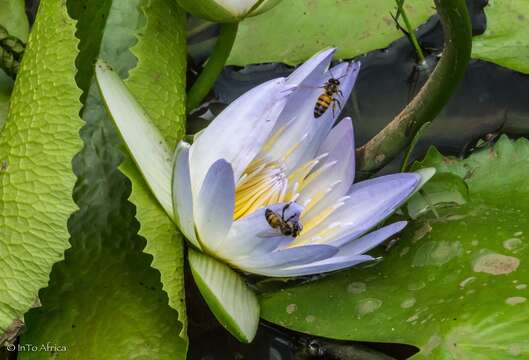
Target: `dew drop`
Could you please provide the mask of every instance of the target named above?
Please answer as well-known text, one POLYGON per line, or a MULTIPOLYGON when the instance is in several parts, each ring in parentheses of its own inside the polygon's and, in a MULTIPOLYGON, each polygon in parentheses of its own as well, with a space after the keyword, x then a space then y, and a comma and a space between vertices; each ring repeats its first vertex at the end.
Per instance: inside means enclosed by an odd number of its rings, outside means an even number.
POLYGON ((520 284, 516 286, 516 289, 521 290, 526 289, 527 287, 527 285, 525 284, 520 284))
POLYGON ((382 301, 380 299, 372 298, 367 298, 359 301, 356 308, 357 314, 360 317, 373 312, 377 310, 382 305, 382 301))
POLYGON ((286 310, 287 313, 290 314, 295 313, 293 312, 297 311, 297 305, 292 303, 292 304, 287 305, 286 310))
POLYGON ((405 309, 410 308, 414 306, 416 302, 416 299, 414 298, 407 298, 409 299, 405 299, 400 305, 400 307, 405 309))
POLYGON ((462 288, 463 288, 470 283, 476 279, 476 277, 472 277, 474 276, 470 277, 469 277, 460 282, 459 287, 462 288))
POLYGON ((505 240, 503 243, 504 248, 508 250, 514 250, 518 248, 522 245, 522 240, 518 238, 512 238, 505 240))
POLYGON ((362 282, 353 282, 348 285, 347 290, 350 293, 355 294, 359 294, 365 291, 366 291, 366 284, 362 282))
POLYGON ((508 274, 514 271, 519 267, 520 261, 518 258, 499 254, 489 253, 478 258, 475 262, 473 266, 473 271, 486 273, 496 275, 508 274))
POLYGON ((305 317, 305 321, 309 323, 311 323, 315 321, 316 317, 313 315, 308 315, 305 317))
POLYGON ((408 285, 408 290, 413 291, 419 290, 425 287, 425 283, 423 281, 419 281, 421 282, 413 283, 408 285))
POLYGON ((527 298, 519 296, 514 296, 516 297, 510 297, 505 300, 505 303, 509 305, 516 305, 522 303, 524 303, 527 299, 527 298))

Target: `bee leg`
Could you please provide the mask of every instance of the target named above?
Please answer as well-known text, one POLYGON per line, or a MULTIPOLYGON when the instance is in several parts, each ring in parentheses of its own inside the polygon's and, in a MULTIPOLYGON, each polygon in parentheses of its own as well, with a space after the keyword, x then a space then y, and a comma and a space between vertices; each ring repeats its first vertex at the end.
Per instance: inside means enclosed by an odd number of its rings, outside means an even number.
POLYGON ((291 203, 288 203, 283 207, 282 212, 282 213, 281 217, 284 222, 285 218, 284 220, 285 211, 289 208, 290 204, 291 203))
POLYGON ((342 91, 340 90, 338 90, 338 94, 342 97, 344 96, 342 91))

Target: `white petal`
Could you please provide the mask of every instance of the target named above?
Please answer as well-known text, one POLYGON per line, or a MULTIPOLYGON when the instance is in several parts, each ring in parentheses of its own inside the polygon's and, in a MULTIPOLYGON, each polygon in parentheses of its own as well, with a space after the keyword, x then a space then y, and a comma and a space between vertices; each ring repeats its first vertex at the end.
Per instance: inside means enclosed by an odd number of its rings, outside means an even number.
MULTIPOLYGON (((244 15, 251 10, 253 6, 257 3, 258 0, 214 0, 216 3, 224 8, 229 12, 235 16, 240 16, 244 15)), ((193 0, 196 1, 205 1, 203 0, 193 0)))
POLYGON ((318 118, 314 118, 314 109, 318 98, 323 92, 322 86, 332 77, 339 78, 343 83, 340 87, 343 94, 335 96, 343 108, 351 92, 360 68, 360 62, 341 63, 323 74, 314 73, 302 81, 291 96, 277 124, 285 124, 286 128, 271 148, 267 155, 272 159, 279 159, 299 142, 299 144, 287 159, 287 168, 292 169, 314 157, 341 112, 340 106, 336 103, 332 104, 326 112, 318 118))
POLYGON ((318 152, 318 155, 324 154, 328 154, 320 164, 314 168, 312 173, 307 179, 308 184, 301 191, 301 195, 297 201, 301 204, 306 205, 310 208, 303 215, 304 221, 308 221, 315 216, 328 207, 334 204, 347 193, 354 179, 355 161, 354 137, 351 118, 345 118, 336 126, 332 129, 324 143, 318 152), (311 175, 316 177, 311 180, 311 175))
MULTIPOLYGON (((240 219, 234 222, 231 227, 226 239, 221 246, 217 248, 217 254, 221 257, 227 260, 251 256, 252 257, 263 255, 275 250, 278 246, 287 244, 293 240, 293 236, 285 236, 281 234, 280 230, 272 228, 267 221, 265 215, 265 210, 269 209, 281 215, 286 203, 279 203, 255 211, 251 214, 240 219)), ((301 213, 302 209, 300 206, 292 202, 284 213, 285 218, 301 213)))
POLYGON ((340 248, 337 256, 341 256, 358 255, 363 254, 379 245, 384 241, 402 230, 406 226, 407 222, 405 221, 399 221, 401 222, 396 222, 369 233, 361 237, 348 242, 340 248))
POLYGON ((374 258, 368 255, 358 255, 356 256, 336 256, 323 260, 304 265, 286 267, 270 268, 262 270, 261 275, 273 277, 290 277, 310 275, 320 274, 352 267, 361 263, 374 260, 374 258))
POLYGON ((306 264, 325 259, 330 258, 338 252, 338 248, 327 245, 307 245, 281 250, 277 250, 263 256, 257 257, 250 257, 238 259, 233 264, 242 270, 257 274, 261 274, 264 269, 306 264))
POLYGON ((171 192, 171 179, 173 170, 171 153, 158 129, 154 126, 145 112, 137 102, 116 73, 112 70, 110 66, 98 59, 96 66, 96 78, 104 101, 113 120, 133 159, 154 195, 162 207, 170 217, 174 218, 171 192))
POLYGON ((400 173, 380 177, 360 182, 353 185, 343 206, 336 210, 325 220, 307 233, 301 234, 308 239, 320 233, 326 234, 324 238, 318 242, 340 247, 346 242, 363 234, 376 225, 396 210, 412 193, 420 182, 420 176, 413 173, 400 173), (334 226, 331 224, 340 224, 334 227, 336 231, 325 233, 326 229, 334 226))
POLYGON ((189 149, 190 145, 182 141, 177 146, 175 153, 173 177, 173 205, 175 212, 176 221, 179 228, 188 240, 199 249, 201 249, 201 247, 196 236, 193 215, 193 208, 191 186, 189 170, 189 149))
POLYGON ((215 162, 210 168, 207 173, 200 191, 194 203, 194 217, 199 237, 199 241, 204 248, 213 252, 221 245, 227 234, 232 224, 235 196, 235 187, 231 165, 222 159, 215 162))
POLYGON ((305 83, 306 85, 311 84, 310 80, 316 85, 320 81, 323 74, 329 66, 336 51, 334 48, 330 48, 321 51, 313 56, 302 64, 292 73, 288 77, 286 81, 288 86, 299 86, 305 83))
POLYGON ((247 92, 229 105, 222 113, 217 116, 191 146, 190 153, 190 169, 193 194, 196 195, 200 189, 206 173, 213 163, 220 159, 227 161, 233 167, 234 179, 238 179, 251 160, 257 155, 269 135, 286 103, 286 98, 290 92, 284 87, 284 79, 275 79, 260 85, 247 92))

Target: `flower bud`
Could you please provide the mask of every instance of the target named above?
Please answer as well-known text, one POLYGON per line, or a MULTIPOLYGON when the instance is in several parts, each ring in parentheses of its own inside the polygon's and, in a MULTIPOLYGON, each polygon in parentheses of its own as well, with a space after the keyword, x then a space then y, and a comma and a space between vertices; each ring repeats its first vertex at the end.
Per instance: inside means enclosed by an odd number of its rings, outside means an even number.
POLYGON ((229 22, 239 22, 245 18, 257 15, 269 10, 279 3, 282 0, 176 0, 179 5, 192 15, 216 22, 224 23, 229 22))

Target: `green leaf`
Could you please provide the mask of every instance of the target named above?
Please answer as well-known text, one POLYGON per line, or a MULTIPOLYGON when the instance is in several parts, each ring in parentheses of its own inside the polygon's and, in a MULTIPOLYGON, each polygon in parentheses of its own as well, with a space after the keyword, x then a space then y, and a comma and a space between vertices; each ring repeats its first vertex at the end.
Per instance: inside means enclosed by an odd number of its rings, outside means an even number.
POLYGON ((259 320, 259 313, 260 309, 256 296, 241 277, 226 265, 209 256, 197 251, 190 249, 188 255, 190 265, 194 279, 202 295, 206 301, 210 309, 221 324, 234 336, 240 341, 247 343, 252 341, 256 333, 259 320))
POLYGON ((85 127, 83 137, 87 146, 76 160, 79 181, 75 196, 81 208, 70 221, 72 247, 65 252, 65 261, 54 266, 49 286, 40 292, 42 307, 31 310, 26 316, 27 328, 20 341, 20 345, 33 344, 40 346, 47 344, 64 346, 67 351, 55 351, 23 352, 18 355, 20 359, 163 359, 185 359, 187 342, 179 336, 182 327, 178 312, 168 306, 168 297, 162 290, 159 272, 150 267, 152 256, 142 253, 146 241, 137 235, 139 224, 134 219, 135 208, 126 200, 131 191, 127 178, 115 170, 120 160, 111 152, 95 153, 105 148, 105 143, 110 141, 114 147, 118 145, 117 139, 105 137, 102 130, 87 131, 85 127), (106 168, 114 169, 110 173, 106 168))
MULTIPOLYGON (((138 62, 136 67, 130 71, 130 76, 125 82, 131 92, 163 135, 170 149, 175 149, 177 143, 185 134, 186 41, 185 32, 186 14, 174 5, 174 2, 165 0, 150 1, 142 7, 147 25, 138 35, 138 42, 131 50, 138 62)), ((132 182, 131 202, 136 205, 136 216, 141 225, 138 233, 148 241, 144 251, 153 256, 152 266, 160 271, 162 284, 169 297, 169 305, 178 311, 180 320, 185 324, 180 335, 186 339, 186 308, 184 300, 183 253, 184 240, 172 221, 158 203, 131 160, 119 167, 132 182)))
POLYGON ((117 74, 107 64, 99 60, 96 65, 96 77, 103 99, 112 118, 138 168, 157 199, 164 209, 168 216, 173 217, 174 213, 172 203, 171 181, 172 177, 172 155, 163 137, 131 94, 117 74))
MULTIPOLYGON (((178 65, 185 52, 179 39, 183 14, 165 0, 113 1, 110 7, 107 2, 85 0, 80 4, 73 0, 69 5, 70 12, 80 16, 77 34, 81 41, 77 65, 82 73, 76 78, 85 91, 83 117, 86 123, 81 132, 85 146, 73 163, 78 179, 74 196, 81 209, 70 221, 72 247, 66 254, 66 261, 55 266, 49 288, 41 292, 42 307, 29 313, 27 320, 28 333, 21 340, 26 343, 50 342, 68 346, 68 352, 52 355, 67 358, 127 359, 136 358, 185 359, 187 343, 183 275, 183 254, 182 239, 137 172, 133 180, 134 194, 143 189, 145 196, 141 209, 127 202, 131 189, 131 182, 117 170, 124 157, 119 150, 121 143, 111 120, 107 115, 90 68, 98 54, 112 65, 121 77, 127 77, 130 71, 129 88, 138 86, 135 92, 155 90, 160 103, 158 112, 177 112, 176 102, 184 103, 180 96, 185 68, 178 65), (162 71, 170 65, 175 67, 162 79, 152 71, 162 71), (133 214, 142 222, 138 232, 139 225, 133 214), (147 245, 137 232, 149 241, 147 245), (156 256, 142 254, 142 250, 156 256), (92 26, 104 26, 104 30, 92 26)), ((49 352, 23 354, 32 357, 50 357, 49 352)), ((140 99, 151 99, 151 94, 141 94, 140 99)), ((182 122, 175 121, 171 126, 182 128, 182 122)), ((179 136, 176 130, 169 138, 179 136)))
POLYGON ((529 18, 529 2, 526 0, 514 0, 508 1, 490 0, 485 10, 487 18, 487 27, 484 34, 474 37, 472 49, 474 58, 485 60, 529 75, 529 63, 527 60, 529 56, 529 27, 527 26, 529 18))
MULTIPOLYGON (((242 65, 269 62, 280 62, 292 65, 297 65, 324 48, 332 46, 338 48, 336 58, 351 58, 372 50, 383 48, 404 35, 396 27, 390 13, 396 11, 395 0, 366 0, 346 1, 324 0, 315 1, 307 0, 285 0, 266 13, 253 18, 248 18, 240 23, 237 37, 228 62, 232 65, 242 65)), ((421 0, 407 0, 404 5, 411 22, 415 27, 424 22, 434 13, 433 2, 421 0)))
POLYGON ((0 0, 0 25, 4 26, 11 35, 16 37, 25 43, 27 41, 29 32, 29 23, 25 11, 25 0, 0 0))
POLYGON ((375 264, 338 273, 320 280, 274 293, 265 294, 261 297, 262 315, 265 319, 289 328, 325 337, 351 340, 406 343, 417 346, 421 351, 412 359, 504 359, 529 357, 529 328, 527 324, 529 317, 529 257, 527 237, 529 233, 529 219, 525 215, 529 210, 529 140, 521 139, 514 142, 504 137, 494 147, 474 154, 464 160, 443 157, 432 151, 423 164, 436 166, 438 173, 447 173, 464 177, 469 189, 469 200, 463 205, 439 208, 439 220, 430 213, 422 216, 405 229, 396 245, 388 251, 377 251, 384 259, 375 264))
POLYGON ((0 294, 0 335, 6 330, 12 322, 20 318, 37 300, 37 291, 46 285, 52 265, 63 257, 63 251, 69 246, 68 241, 67 219, 76 208, 72 198, 72 191, 75 180, 71 167, 71 160, 81 147, 78 134, 81 123, 78 115, 80 110, 80 92, 74 80, 78 40, 74 37, 75 23, 68 15, 63 3, 51 0, 43 0, 41 4, 27 47, 12 95, 9 117, 0 139, 0 159, 3 169, 0 174, 0 246, 2 255, 0 259, 0 286, 3 290, 0 294))
POLYGON ((456 175, 449 173, 438 173, 427 183, 426 183, 419 193, 414 194, 408 201, 406 205, 408 213, 411 218, 415 219, 421 214, 429 210, 432 205, 436 207, 457 204, 461 205, 466 203, 468 196, 468 187, 463 179, 456 175))

